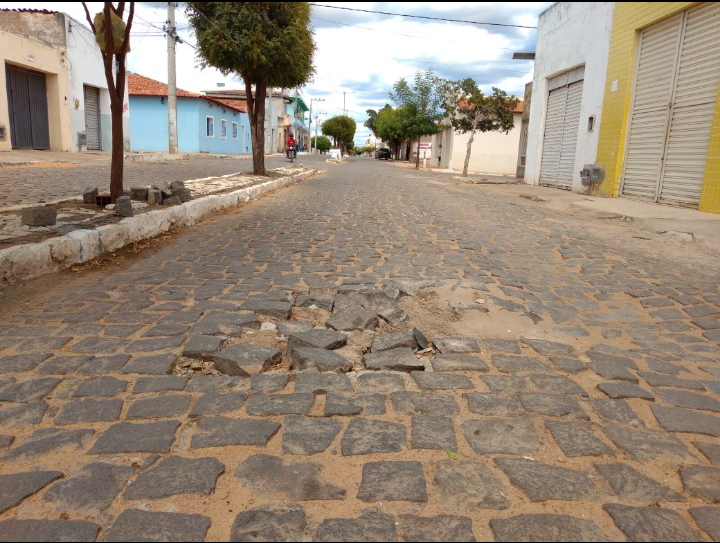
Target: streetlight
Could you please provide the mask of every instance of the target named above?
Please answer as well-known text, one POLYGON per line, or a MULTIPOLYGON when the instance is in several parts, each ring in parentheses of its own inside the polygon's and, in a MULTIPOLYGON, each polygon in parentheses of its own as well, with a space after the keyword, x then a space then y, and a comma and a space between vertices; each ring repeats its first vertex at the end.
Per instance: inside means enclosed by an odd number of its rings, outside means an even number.
POLYGON ((310 143, 311 143, 310 149, 311 155, 313 152, 313 148, 312 127, 312 105, 313 101, 325 101, 325 99, 323 98, 311 98, 310 101, 310 111, 309 109, 310 117, 310 133, 311 139, 310 143))

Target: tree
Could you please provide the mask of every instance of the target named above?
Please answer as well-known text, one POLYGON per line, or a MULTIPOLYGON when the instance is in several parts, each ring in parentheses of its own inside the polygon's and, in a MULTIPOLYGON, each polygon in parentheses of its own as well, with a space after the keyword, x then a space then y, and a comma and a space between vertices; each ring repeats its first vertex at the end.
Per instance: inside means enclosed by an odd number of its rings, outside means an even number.
POLYGON ((517 107, 518 99, 495 87, 492 90, 492 95, 485 95, 473 79, 469 78, 462 81, 455 82, 448 84, 448 98, 446 102, 446 114, 452 125, 453 129, 461 133, 471 133, 467 145, 462 177, 467 177, 472 145, 476 133, 495 131, 508 133, 514 126, 513 110, 517 107))
POLYGON ((314 75, 313 59, 316 48, 310 26, 310 4, 306 2, 188 2, 188 14, 190 23, 196 35, 198 47, 197 55, 202 67, 213 66, 226 75, 234 72, 240 75, 245 85, 253 151, 253 170, 255 174, 266 175, 264 159, 264 142, 265 102, 268 87, 293 88, 305 83, 314 75))
POLYGON ((89 25, 95 36, 101 52, 110 98, 112 142, 110 181, 110 196, 113 203, 124 194, 123 182, 124 138, 122 118, 125 94, 126 78, 126 56, 130 49, 130 35, 134 14, 134 2, 130 2, 127 22, 123 21, 125 2, 118 2, 117 7, 111 2, 104 2, 104 7, 102 12, 96 14, 94 20, 91 17, 86 3, 82 2, 89 25))
MULTIPOLYGON (((367 109, 366 112, 369 118, 364 122, 364 126, 369 129, 370 129, 374 136, 378 137, 377 130, 377 124, 378 112, 372 109, 367 109)), ((388 104, 384 107, 390 107, 388 104)))
POLYGON ((353 144, 354 137, 357 126, 355 120, 348 116, 340 115, 331 118, 322 123, 321 130, 324 135, 332 137, 335 146, 340 148, 343 153, 346 147, 353 144))
POLYGON ((405 137, 405 124, 406 126, 404 111, 393 109, 391 106, 387 105, 378 112, 378 116, 376 124, 376 136, 390 144, 393 149, 393 153, 396 159, 398 158, 398 147, 400 143, 405 137))
POLYGON ((416 164, 416 169, 419 169, 419 141, 421 136, 436 134, 440 129, 440 122, 443 118, 443 110, 446 94, 446 82, 434 74, 431 69, 424 72, 416 72, 412 86, 403 77, 393 86, 394 92, 389 96, 404 112, 405 136, 411 139, 416 139, 418 143, 418 150, 416 164))
POLYGON ((314 136, 313 139, 313 147, 321 152, 325 152, 331 149, 332 145, 330 139, 325 136, 314 136))

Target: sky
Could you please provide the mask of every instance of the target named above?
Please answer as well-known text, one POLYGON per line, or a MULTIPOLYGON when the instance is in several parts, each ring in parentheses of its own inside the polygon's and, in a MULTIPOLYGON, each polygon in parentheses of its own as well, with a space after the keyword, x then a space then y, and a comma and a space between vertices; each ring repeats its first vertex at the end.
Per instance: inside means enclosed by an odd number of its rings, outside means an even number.
MULTIPOLYGON (((512 60, 513 51, 535 51, 537 16, 553 2, 322 2, 312 4, 311 26, 317 48, 314 60, 316 72, 312 81, 299 90, 309 107, 312 101, 313 117, 319 113, 319 123, 332 116, 346 114, 354 118, 357 124, 355 145, 364 145, 371 134, 363 125, 367 118, 366 109, 380 109, 386 104, 393 104, 388 95, 400 77, 411 81, 416 72, 431 69, 441 77, 454 80, 473 78, 483 90, 488 91, 494 86, 522 98, 525 84, 532 80, 533 60, 512 60), (450 19, 463 22, 435 20, 450 19)), ((128 57, 128 70, 167 83, 167 43, 163 35, 163 27, 167 19, 167 2, 137 2, 131 37, 131 51, 128 57)), ((241 80, 220 74, 216 69, 200 69, 196 57, 195 40, 186 18, 184 3, 177 3, 175 14, 178 35, 184 41, 176 46, 177 87, 191 91, 215 90, 223 83, 225 89, 245 89, 241 80)), ((0 8, 45 9, 64 12, 88 27, 81 2, 0 2, 0 8)), ((88 2, 91 16, 102 10, 102 2, 88 2)))

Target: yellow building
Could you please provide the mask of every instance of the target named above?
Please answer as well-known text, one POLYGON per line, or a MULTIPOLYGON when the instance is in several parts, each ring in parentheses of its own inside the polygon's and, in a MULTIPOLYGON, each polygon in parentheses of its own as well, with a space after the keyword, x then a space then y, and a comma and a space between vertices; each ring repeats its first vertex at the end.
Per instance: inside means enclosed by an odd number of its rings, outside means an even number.
POLYGON ((698 209, 705 212, 720 213, 720 3, 674 2, 617 2, 614 11, 596 163, 605 167, 605 177, 599 191, 605 194, 698 209))

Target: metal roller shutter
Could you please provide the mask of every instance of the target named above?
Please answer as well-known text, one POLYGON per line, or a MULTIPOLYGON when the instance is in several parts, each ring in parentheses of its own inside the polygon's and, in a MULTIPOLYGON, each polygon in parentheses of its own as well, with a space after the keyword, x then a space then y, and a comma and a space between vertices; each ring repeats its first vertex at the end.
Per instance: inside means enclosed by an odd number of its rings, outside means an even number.
POLYGON ((563 125, 565 110, 565 104, 567 100, 567 87, 563 87, 550 91, 548 99, 548 106, 545 127, 542 156, 540 178, 540 183, 545 185, 556 186, 562 146, 563 132, 563 125))
POLYGON ((97 88, 85 85, 84 90, 85 120, 87 150, 101 150, 100 112, 99 101, 99 89, 97 88))
POLYGON ((567 95, 567 101, 565 107, 565 115, 563 123, 563 132, 561 152, 558 169, 557 188, 571 189, 575 168, 575 159, 579 126, 583 86, 583 81, 578 81, 568 86, 567 95))

